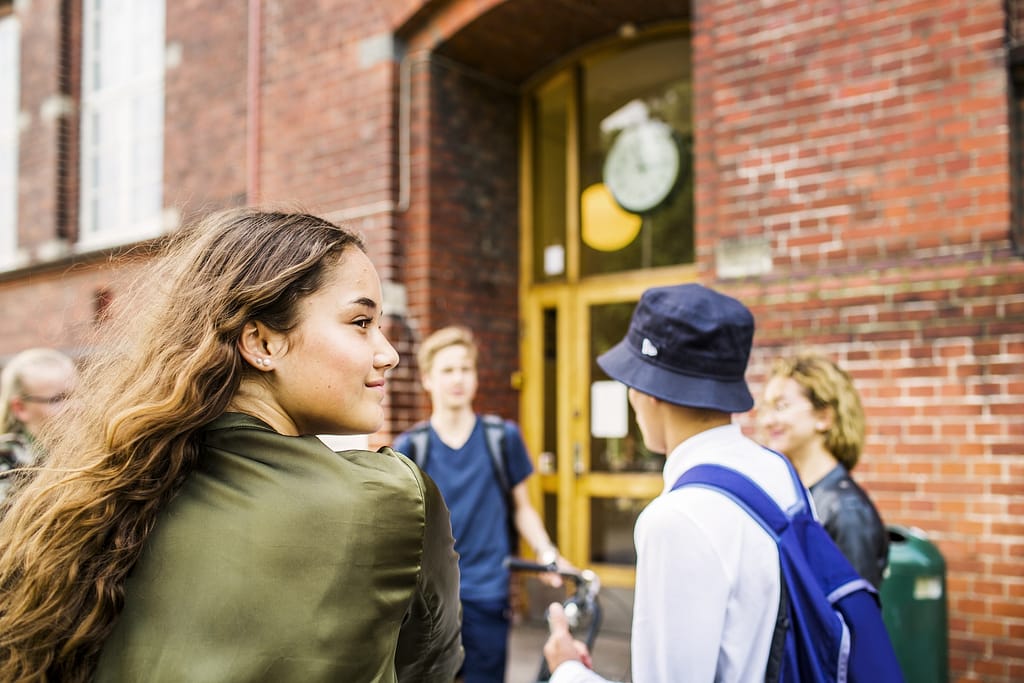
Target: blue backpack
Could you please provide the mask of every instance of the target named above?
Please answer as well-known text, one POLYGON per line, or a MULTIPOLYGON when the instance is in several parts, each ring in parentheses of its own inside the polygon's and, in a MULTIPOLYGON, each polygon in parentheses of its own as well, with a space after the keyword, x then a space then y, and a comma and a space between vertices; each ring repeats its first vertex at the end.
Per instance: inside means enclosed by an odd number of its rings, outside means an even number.
POLYGON ((766 492, 744 475, 730 468, 709 464, 698 465, 685 472, 673 486, 673 490, 685 486, 703 486, 727 495, 748 512, 777 542, 781 569, 781 594, 779 616, 773 638, 765 680, 769 682, 838 683, 901 683, 903 679, 899 664, 882 619, 878 593, 871 584, 859 576, 812 513, 808 495, 791 464, 782 455, 769 451, 786 461, 800 500, 791 512, 784 512, 766 492))

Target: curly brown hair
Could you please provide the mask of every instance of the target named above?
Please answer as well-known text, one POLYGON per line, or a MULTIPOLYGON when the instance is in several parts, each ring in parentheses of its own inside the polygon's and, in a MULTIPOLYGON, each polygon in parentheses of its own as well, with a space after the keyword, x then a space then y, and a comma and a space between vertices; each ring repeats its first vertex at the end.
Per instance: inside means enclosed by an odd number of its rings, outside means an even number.
POLYGON ((254 372, 242 359, 236 345, 245 322, 257 319, 273 329, 285 332, 297 325, 297 304, 324 285, 325 271, 349 249, 364 247, 355 233, 308 214, 240 209, 213 215, 167 239, 166 253, 135 287, 110 335, 86 363, 68 411, 44 438, 46 459, 29 473, 6 503, 0 523, 0 681, 90 680, 104 642, 123 607, 125 579, 138 559, 158 515, 193 470, 198 457, 197 431, 224 412, 245 373, 254 372))
POLYGON ((801 386, 808 399, 816 410, 830 408, 833 416, 831 425, 824 435, 824 447, 848 470, 852 470, 859 460, 864 443, 865 429, 865 418, 861 400, 849 374, 830 359, 814 351, 801 351, 789 356, 774 360, 770 375, 791 378, 801 386))

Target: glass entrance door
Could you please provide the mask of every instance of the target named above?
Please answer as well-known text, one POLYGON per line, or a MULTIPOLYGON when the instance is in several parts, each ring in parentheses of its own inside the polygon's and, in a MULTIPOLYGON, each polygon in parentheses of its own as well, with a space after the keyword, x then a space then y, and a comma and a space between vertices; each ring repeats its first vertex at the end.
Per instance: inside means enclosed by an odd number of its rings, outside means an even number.
POLYGON ((603 47, 568 64, 535 87, 523 103, 521 298, 523 375, 521 417, 530 452, 537 454, 536 501, 551 535, 564 554, 577 565, 598 568, 606 585, 632 587, 636 560, 632 532, 638 513, 661 491, 664 456, 645 449, 623 387, 600 371, 595 359, 624 337, 635 303, 645 288, 694 280, 692 113, 689 39, 682 27, 654 35, 603 47))

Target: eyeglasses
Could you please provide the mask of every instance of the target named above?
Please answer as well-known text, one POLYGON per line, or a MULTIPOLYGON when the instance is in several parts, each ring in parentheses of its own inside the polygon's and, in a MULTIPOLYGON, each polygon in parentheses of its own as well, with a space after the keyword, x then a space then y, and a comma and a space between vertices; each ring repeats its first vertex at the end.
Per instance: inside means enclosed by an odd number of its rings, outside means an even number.
POLYGON ((61 393, 48 397, 35 396, 26 394, 21 395, 22 400, 29 402, 47 404, 55 404, 63 402, 68 399, 68 393, 61 393))

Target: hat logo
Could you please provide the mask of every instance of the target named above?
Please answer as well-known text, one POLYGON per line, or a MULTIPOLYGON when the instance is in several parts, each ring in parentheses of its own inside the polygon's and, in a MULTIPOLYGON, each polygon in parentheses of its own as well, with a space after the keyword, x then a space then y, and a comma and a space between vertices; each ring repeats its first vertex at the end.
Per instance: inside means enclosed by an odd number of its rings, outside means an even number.
POLYGON ((644 338, 641 347, 641 353, 644 355, 653 357, 658 355, 658 349, 648 338, 644 338))

